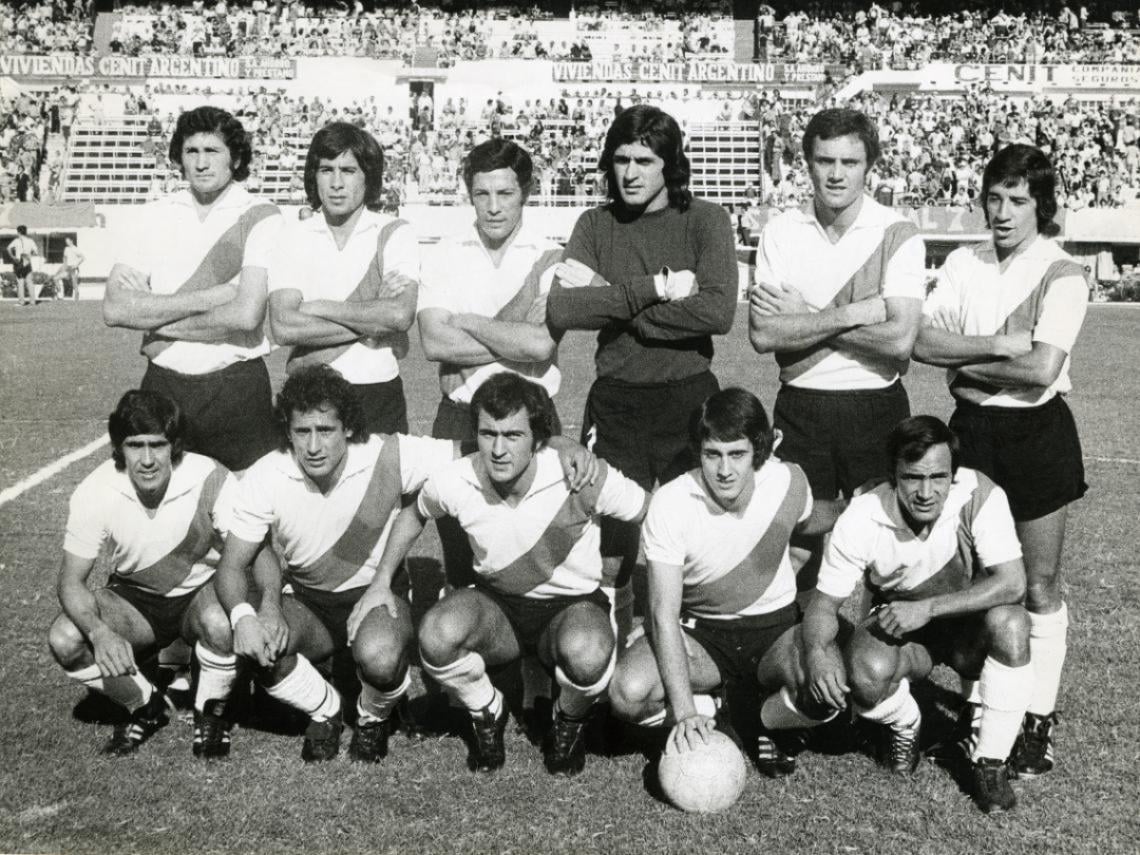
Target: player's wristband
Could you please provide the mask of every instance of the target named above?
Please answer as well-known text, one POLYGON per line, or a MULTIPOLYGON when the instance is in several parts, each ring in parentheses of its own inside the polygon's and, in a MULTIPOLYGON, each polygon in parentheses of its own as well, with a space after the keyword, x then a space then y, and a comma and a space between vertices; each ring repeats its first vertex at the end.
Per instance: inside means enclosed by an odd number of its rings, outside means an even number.
POLYGON ((230 611, 229 618, 231 628, 235 629, 239 621, 246 617, 256 617, 256 611, 253 606, 246 602, 242 602, 237 605, 230 611))

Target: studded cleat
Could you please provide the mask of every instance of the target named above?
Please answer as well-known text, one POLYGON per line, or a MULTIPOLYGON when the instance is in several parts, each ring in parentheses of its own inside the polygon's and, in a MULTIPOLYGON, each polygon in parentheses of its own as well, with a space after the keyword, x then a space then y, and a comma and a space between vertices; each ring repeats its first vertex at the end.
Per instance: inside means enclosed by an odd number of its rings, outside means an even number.
POLYGON ((490 706, 471 714, 472 727, 474 739, 468 764, 472 771, 487 772, 495 771, 503 766, 505 761, 504 735, 509 716, 505 704, 496 718, 490 706))
POLYGON ((1045 717, 1027 712, 1024 718, 1021 732, 1018 737, 1012 753, 1012 764, 1018 777, 1031 778, 1050 772, 1054 767, 1052 729, 1057 720, 1057 715, 1055 711, 1045 717))
POLYGON ((335 715, 328 719, 321 721, 311 720, 306 730, 302 750, 302 758, 306 763, 321 762, 331 760, 336 757, 339 751, 340 737, 344 727, 342 714, 339 710, 335 715))
POLYGON ((543 750, 545 767, 549 773, 570 776, 580 773, 584 768, 586 757, 584 734, 586 719, 572 719, 559 711, 555 713, 553 724, 547 735, 543 750))
POLYGON ((378 762, 387 756, 389 739, 392 728, 392 718, 384 719, 371 719, 366 722, 358 721, 354 728, 348 751, 348 757, 352 762, 374 763, 378 762))
POLYGON ((115 725, 111 738, 102 750, 103 754, 114 756, 128 756, 134 754, 142 744, 169 722, 165 699, 161 692, 154 691, 146 704, 131 713, 127 721, 115 725))
POLYGON ((885 748, 884 765, 894 773, 910 775, 914 773, 918 765, 921 755, 919 748, 919 742, 921 727, 921 718, 913 727, 899 728, 887 727, 887 740, 885 748))
POLYGON ((231 744, 231 722, 226 715, 225 700, 213 699, 206 702, 203 711, 194 711, 194 733, 192 747, 193 756, 205 759, 225 757, 229 755, 231 744))
POLYGON ((979 758, 971 764, 972 769, 973 787, 972 798, 981 810, 986 813, 1012 810, 1016 805, 1016 797, 1009 782, 1009 768, 1004 760, 985 758, 979 758))
POLYGON ((796 767, 796 759, 784 752, 770 734, 762 733, 757 736, 756 767, 764 775, 770 778, 778 778, 787 776, 793 773, 796 767))

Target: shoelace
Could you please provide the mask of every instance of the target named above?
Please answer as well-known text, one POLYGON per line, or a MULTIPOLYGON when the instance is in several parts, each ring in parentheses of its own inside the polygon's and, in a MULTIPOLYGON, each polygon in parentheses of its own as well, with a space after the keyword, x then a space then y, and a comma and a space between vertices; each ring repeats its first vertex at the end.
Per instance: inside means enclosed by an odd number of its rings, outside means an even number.
POLYGON ((890 753, 892 762, 900 762, 909 761, 914 748, 917 735, 917 729, 907 729, 893 732, 890 742, 890 753))
POLYGON ((583 722, 573 721, 565 719, 559 719, 555 721, 554 734, 554 742, 556 751, 560 753, 569 753, 577 741, 582 730, 583 722))

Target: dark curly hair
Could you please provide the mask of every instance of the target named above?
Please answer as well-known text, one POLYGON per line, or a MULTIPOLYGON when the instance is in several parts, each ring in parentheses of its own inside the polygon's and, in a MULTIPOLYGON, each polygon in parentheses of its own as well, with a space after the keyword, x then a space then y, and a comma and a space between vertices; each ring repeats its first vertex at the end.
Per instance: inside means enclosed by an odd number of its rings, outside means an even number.
POLYGON ((225 110, 211 106, 201 106, 180 115, 170 142, 168 155, 171 163, 178 165, 186 176, 182 164, 183 146, 187 138, 200 133, 216 134, 223 140, 230 153, 234 180, 243 181, 249 177, 249 168, 252 157, 252 147, 250 137, 239 120, 225 110))
POLYGON ((1035 147, 1025 144, 1011 144, 994 156, 986 166, 983 175, 981 194, 987 227, 990 224, 988 207, 985 203, 992 186, 999 185, 1009 188, 1026 181, 1030 195, 1035 201, 1038 232, 1048 238, 1059 234, 1060 228, 1054 220, 1058 210, 1056 195, 1056 171, 1048 156, 1035 147))
POLYGON ((646 146, 664 161, 663 174, 665 181, 669 204, 683 212, 691 205, 692 195, 689 189, 690 163, 683 149, 683 133, 673 117, 656 107, 641 104, 629 107, 616 117, 607 133, 602 153, 599 158, 598 169, 605 173, 609 196, 615 205, 623 205, 614 171, 613 158, 617 149, 623 145, 638 144, 646 146))
POLYGON ((752 467, 757 471, 770 456, 775 441, 770 421, 760 401, 751 393, 739 387, 732 387, 717 392, 707 398, 694 412, 690 421, 690 440, 695 454, 699 457, 701 444, 707 440, 730 442, 746 438, 753 446, 752 467))
POLYGON ((378 212, 383 207, 383 182, 384 160, 383 150, 375 138, 362 128, 347 122, 338 121, 329 123, 316 132, 310 144, 304 168, 304 186, 307 200, 314 211, 319 211, 321 207, 316 178, 321 159, 332 160, 347 152, 352 153, 365 176, 365 207, 378 212))
POLYGON ((293 413, 305 413, 329 407, 335 410, 345 429, 349 442, 358 443, 367 442, 368 436, 363 409, 355 387, 335 369, 326 364, 315 364, 298 370, 287 378, 276 398, 274 413, 279 435, 279 449, 287 452, 290 448, 290 420, 293 413))
POLYGON ((552 437, 561 434, 560 420, 552 400, 544 387, 513 372, 505 371, 494 375, 480 386, 472 397, 470 412, 472 431, 478 433, 479 414, 484 411, 495 420, 503 419, 525 408, 527 412, 536 450, 541 447, 552 437))
POLYGON ((131 390, 123 395, 108 419, 108 429, 112 446, 112 457, 116 470, 125 470, 125 459, 122 446, 128 437, 151 434, 164 436, 170 444, 172 465, 177 465, 183 457, 186 428, 185 418, 178 404, 164 395, 153 391, 131 390))
POLYGON ((951 471, 956 473, 959 463, 959 440, 952 430, 938 418, 928 415, 917 415, 903 420, 893 428, 886 439, 885 448, 889 465, 888 472, 891 483, 895 484, 895 474, 897 466, 900 462, 913 463, 921 459, 929 449, 937 445, 946 444, 949 448, 951 456, 951 471))

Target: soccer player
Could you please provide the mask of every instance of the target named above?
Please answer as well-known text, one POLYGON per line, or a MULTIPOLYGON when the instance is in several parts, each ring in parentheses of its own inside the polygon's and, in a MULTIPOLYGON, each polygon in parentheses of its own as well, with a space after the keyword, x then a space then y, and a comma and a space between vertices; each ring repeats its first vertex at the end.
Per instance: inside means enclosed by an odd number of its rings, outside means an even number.
POLYGON ((154 392, 130 391, 122 397, 108 421, 113 457, 87 476, 72 495, 57 590, 62 610, 49 631, 50 650, 69 677, 126 708, 128 720, 116 726, 104 754, 130 755, 168 721, 163 695, 140 670, 140 666, 177 638, 194 645, 201 667, 194 704, 193 755, 207 758, 227 755, 230 747, 230 723, 225 708, 236 673, 229 626, 211 583, 223 539, 231 523, 236 480, 221 464, 184 449, 185 421, 177 404, 154 392), (111 541, 111 578, 105 587, 92 591, 85 585, 106 542, 111 541))
POLYGON ((958 439, 935 417, 922 415, 903 420, 887 437, 890 480, 853 499, 835 524, 803 624, 805 678, 809 696, 819 704, 842 709, 849 694, 859 716, 885 727, 888 738, 885 761, 894 772, 911 773, 918 764, 921 714, 908 685, 929 675, 935 663, 943 663, 980 684, 980 710, 968 749, 976 804, 985 812, 1013 809, 1017 800, 1009 784, 1007 761, 1032 692, 1033 673, 1029 660, 1029 618, 1021 602, 1027 588, 1022 553, 1004 492, 982 473, 958 465, 958 439), (862 581, 871 591, 874 606, 842 653, 835 644, 839 608, 862 581))
POLYGON ((395 602, 387 582, 431 517, 455 516, 470 540, 475 560, 476 585, 451 591, 425 614, 418 633, 423 669, 470 712, 475 739, 469 765, 476 771, 493 771, 505 763, 503 736, 508 717, 502 693, 493 685, 486 672, 533 653, 561 687, 544 747, 544 762, 549 772, 574 775, 585 767, 583 726, 594 701, 605 692, 613 669, 614 640, 607 597, 600 589, 602 571, 596 515, 611 515, 635 523, 643 517, 647 499, 644 490, 610 466, 593 483, 574 494, 564 482, 556 453, 548 445, 561 429, 554 405, 543 387, 512 372, 502 372, 483 383, 473 397, 470 412, 479 450, 429 477, 416 503, 400 513, 371 589, 360 602, 361 614, 379 605, 407 611, 395 602))
MULTIPOLYGON (((780 385, 773 411, 775 427, 783 433, 782 457, 803 467, 817 501, 850 495, 869 478, 885 476, 881 442, 893 426, 909 414, 909 400, 900 380, 916 337, 924 295, 924 245, 913 224, 891 209, 878 204, 865 193, 865 178, 881 152, 876 128, 868 116, 850 109, 824 109, 811 118, 803 135, 803 153, 813 185, 813 201, 810 209, 786 211, 768 222, 761 235, 750 299, 749 337, 757 353, 773 352, 780 367, 780 385)), ((801 589, 810 589, 821 548, 820 537, 796 541, 810 555, 799 579, 801 589)))
POLYGON ((234 472, 243 470, 275 446, 270 381, 263 357, 270 348, 262 329, 265 314, 267 269, 282 219, 275 205, 252 196, 239 184, 249 175, 250 141, 240 122, 224 110, 203 106, 180 115, 168 149, 171 162, 178 164, 189 186, 147 206, 143 229, 121 252, 108 277, 102 310, 107 324, 144 331, 142 350, 149 363, 140 386, 166 395, 177 402, 187 418, 186 449, 214 457, 234 472))
POLYGON ((293 345, 288 364, 289 371, 320 361, 331 365, 355 386, 364 409, 366 430, 370 433, 408 432, 405 395, 397 361, 407 350, 406 331, 413 322, 420 271, 418 242, 409 224, 381 212, 384 156, 377 141, 364 130, 346 122, 333 122, 320 129, 312 138, 305 164, 304 181, 309 203, 319 215, 285 226, 269 272, 269 316, 274 339, 280 344, 293 345))
POLYGON ((7 251, 12 264, 17 286, 17 295, 20 306, 33 305, 38 302, 31 279, 33 271, 32 258, 40 254, 36 242, 27 236, 27 226, 22 224, 16 227, 17 237, 8 244, 7 251))
MULTIPOLYGON (((717 724, 713 693, 732 680, 755 690, 763 700, 761 718, 771 720, 781 706, 794 706, 798 667, 796 582, 788 551, 789 537, 794 530, 825 528, 835 519, 832 505, 813 510, 812 494, 801 469, 771 456, 778 439, 759 400, 744 389, 730 388, 711 395, 692 418, 690 432, 700 465, 663 486, 654 494, 642 529, 649 569, 649 611, 645 634, 622 651, 609 693, 615 715, 645 725, 673 724, 668 739, 671 750, 684 751, 703 742, 717 724)), ((774 777, 794 770, 794 760, 781 752, 766 732, 761 733, 757 752, 761 771, 774 777)), ((801 714, 797 723, 801 727, 821 723, 801 714)))
MULTIPOLYGON (((685 422, 675 416, 690 413, 720 386, 710 370, 714 336, 728 333, 733 323, 737 291, 734 235, 728 214, 722 207, 693 197, 688 188, 690 171, 680 128, 672 117, 651 105, 635 105, 619 114, 608 130, 598 167, 606 176, 610 203, 584 213, 576 223, 547 301, 548 320, 556 330, 586 329, 599 331, 596 358, 597 377, 588 394, 583 423, 584 443, 647 491, 689 469, 692 462, 685 422)), ((631 595, 626 587, 638 549, 638 526, 607 520, 603 522, 603 551, 607 566, 607 584, 617 584, 618 614, 625 612, 631 595)))
MULTIPOLYGON (((474 229, 447 239, 433 251, 425 266, 417 313, 421 341, 427 360, 438 362, 442 395, 431 431, 434 437, 473 442, 474 436, 469 409, 471 398, 482 382, 497 373, 510 370, 539 382, 551 396, 557 395, 562 377, 556 364, 556 341, 545 321, 546 296, 553 280, 553 267, 561 258, 561 247, 527 224, 524 207, 533 187, 533 164, 527 151, 513 142, 496 137, 471 149, 463 164, 463 177, 475 214, 474 229)), ((470 581, 472 558, 465 534, 452 519, 438 520, 448 578, 454 582, 470 581)))
POLYGON ((1057 233, 1056 173, 1046 154, 1030 146, 1015 143, 994 156, 984 171, 982 193, 992 240, 950 253, 925 308, 926 316, 914 351, 917 359, 947 368, 949 387, 957 405, 949 424, 961 439, 963 464, 985 473, 1006 491, 1025 555, 1031 654, 1035 675, 1034 692, 1014 756, 1018 775, 1033 776, 1048 772, 1054 765, 1052 734, 1056 702, 1067 645, 1068 612, 1061 593, 1061 560, 1068 505, 1086 493, 1081 448, 1073 417, 1062 397, 1071 390, 1070 357, 1086 312, 1089 291, 1082 267, 1049 238, 1057 233))

